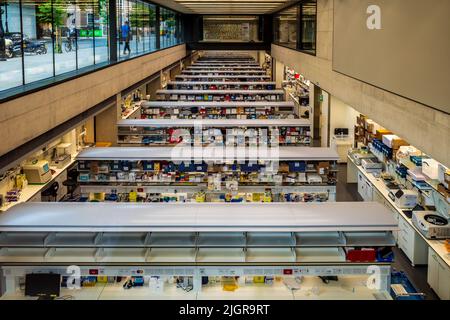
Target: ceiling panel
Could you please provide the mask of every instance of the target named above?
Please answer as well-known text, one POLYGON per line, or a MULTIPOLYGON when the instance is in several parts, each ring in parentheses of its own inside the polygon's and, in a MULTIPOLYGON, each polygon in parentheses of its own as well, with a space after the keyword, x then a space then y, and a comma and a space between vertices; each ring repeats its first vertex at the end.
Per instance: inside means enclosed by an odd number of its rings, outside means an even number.
POLYGON ((292 0, 171 0, 186 9, 185 12, 200 14, 266 14, 274 12, 293 2, 292 0))

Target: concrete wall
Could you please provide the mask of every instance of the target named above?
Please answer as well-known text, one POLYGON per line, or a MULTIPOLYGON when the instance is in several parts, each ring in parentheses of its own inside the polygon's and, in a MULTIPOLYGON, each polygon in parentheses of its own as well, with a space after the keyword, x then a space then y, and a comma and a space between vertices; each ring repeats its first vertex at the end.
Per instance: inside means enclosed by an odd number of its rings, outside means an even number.
POLYGON ((0 105, 0 136, 2 140, 0 147, 0 156, 5 153, 38 136, 125 89, 186 56, 186 45, 180 45, 175 47, 163 50, 121 63, 81 77, 7 102, 0 105))
MULTIPOLYGON (((272 44, 272 56, 292 68, 304 75, 313 82, 331 94, 386 128, 392 131, 448 167, 450 166, 450 146, 449 142, 450 130, 450 116, 444 113, 407 99, 338 73, 332 70, 333 24, 333 0, 317 0, 318 23, 317 28, 317 55, 313 56, 272 44)), ((427 85, 432 86, 432 78, 429 83, 424 82, 424 91, 427 85)), ((351 48, 349 48, 349 59, 351 59, 351 48)))

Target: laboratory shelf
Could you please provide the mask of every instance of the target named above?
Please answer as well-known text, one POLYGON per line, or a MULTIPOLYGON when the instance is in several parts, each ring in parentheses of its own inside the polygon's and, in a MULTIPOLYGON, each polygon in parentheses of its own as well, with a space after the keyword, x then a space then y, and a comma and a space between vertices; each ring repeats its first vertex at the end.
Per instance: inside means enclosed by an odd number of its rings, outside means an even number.
POLYGON ((101 247, 141 247, 145 246, 148 233, 126 233, 110 232, 108 233, 103 233, 99 234, 98 240, 96 244, 101 247))
POLYGON ((295 251, 290 248, 247 248, 246 263, 287 263, 296 261, 295 255, 295 251))
POLYGON ((194 247, 196 242, 196 237, 194 233, 190 232, 164 233, 166 232, 153 232, 150 237, 148 245, 154 247, 194 247))
POLYGON ((345 239, 342 233, 338 232, 307 232, 303 233, 295 233, 296 241, 296 245, 299 247, 309 247, 344 246, 345 244, 345 239))
POLYGON ((260 85, 265 86, 269 85, 274 86, 276 85, 276 82, 270 81, 254 81, 250 82, 244 81, 171 81, 166 85, 196 85, 194 86, 203 85, 234 85, 251 86, 255 86, 260 85))
POLYGON ((95 243, 97 235, 94 233, 85 232, 63 233, 56 232, 49 234, 48 239, 45 244, 48 247, 91 247, 95 246, 95 243))
POLYGON ((93 262, 97 259, 95 258, 97 249, 93 248, 49 248, 44 257, 44 261, 48 263, 56 262, 63 263, 67 263, 78 262, 82 263, 93 262))
POLYGON ((146 256, 147 250, 140 248, 103 248, 96 252, 96 261, 106 263, 126 263, 130 261, 134 261, 144 263, 146 260, 146 256))
MULTIPOLYGON (((46 254, 48 250, 47 248, 31 248, 33 247, 19 248, 4 247, 0 249, 0 262, 28 263, 43 262, 46 254)), ((76 261, 76 257, 75 256, 73 260, 76 261)))
MULTIPOLYGON (((306 119, 132 119, 128 120, 119 120, 117 123, 117 127, 150 127, 155 128, 162 127, 166 128, 171 127, 192 127, 196 126, 207 127, 283 127, 291 127, 310 126, 311 124, 310 120, 306 119)), ((131 131, 125 132, 120 132, 119 130, 118 135, 150 135, 152 134, 143 132, 139 133, 135 133, 131 131)))
POLYGON ((166 95, 194 95, 198 94, 203 95, 235 95, 233 94, 240 95, 284 95, 284 90, 275 89, 273 90, 240 90, 236 89, 220 90, 200 90, 178 89, 161 89, 156 91, 156 94, 159 95, 165 94, 166 95))
POLYGON ((232 75, 239 74, 245 76, 257 74, 264 75, 266 75, 266 71, 262 70, 230 70, 210 69, 200 69, 198 70, 184 70, 183 69, 182 74, 194 74, 192 75, 200 74, 204 75, 203 74, 207 75, 212 74, 217 74, 232 75))
MULTIPOLYGON (((127 160, 131 161, 144 160, 156 160, 189 161, 193 160, 214 161, 224 161, 225 151, 224 147, 198 148, 194 148, 188 147, 184 148, 178 147, 156 147, 152 148, 144 147, 111 147, 107 148, 89 148, 82 151, 77 157, 78 161, 92 160, 96 161, 101 160, 127 160)), ((339 160, 339 156, 335 150, 331 148, 311 147, 290 147, 268 148, 266 154, 262 153, 258 155, 258 148, 235 147, 233 149, 234 160, 244 160, 255 159, 261 161, 269 161, 273 160, 286 161, 304 160, 311 161, 319 160, 320 161, 335 161, 339 160)))
POLYGON ((247 247, 288 247, 295 246, 295 240, 291 233, 260 233, 248 232, 247 235, 247 247))
POLYGON ((5 247, 34 247, 32 246, 42 247, 46 238, 47 238, 48 234, 49 233, 33 232, 26 233, 22 232, 9 232, 11 233, 2 232, 0 235, 0 246, 5 247))
POLYGON ((195 263, 196 259, 196 249, 190 248, 153 248, 150 252, 147 258, 147 262, 151 262, 155 263, 159 262, 170 263, 168 262, 177 263, 195 263))
MULTIPOLYGON (((225 80, 230 79, 241 79, 250 80, 259 79, 256 81, 259 81, 263 79, 270 79, 270 76, 264 74, 258 75, 243 75, 245 74, 238 75, 240 74, 234 75, 207 75, 209 74, 203 75, 188 75, 182 74, 184 75, 179 75, 175 76, 175 79, 221 79, 225 80)), ((253 81, 247 81, 250 83, 253 81)))
POLYGON ((298 248, 295 250, 296 254, 296 258, 298 262, 332 262, 346 262, 346 256, 344 250, 340 247, 319 247, 317 248, 298 248))
POLYGON ((201 232, 198 236, 197 243, 197 247, 245 247, 246 243, 246 239, 244 233, 240 232, 201 232))
POLYGON ((205 71, 214 70, 218 70, 222 71, 223 70, 227 71, 246 70, 251 71, 249 70, 265 71, 259 66, 215 66, 197 65, 187 66, 184 70, 189 71, 198 71, 196 70, 202 71, 207 70, 205 71))
POLYGON ((234 263, 232 262, 245 263, 245 251, 241 248, 199 248, 197 255, 196 262, 201 263, 221 262, 234 263))
POLYGON ((346 244, 348 246, 370 246, 368 245, 377 246, 395 246, 395 240, 391 232, 374 232, 370 233, 366 232, 363 233, 359 232, 345 232, 346 244))

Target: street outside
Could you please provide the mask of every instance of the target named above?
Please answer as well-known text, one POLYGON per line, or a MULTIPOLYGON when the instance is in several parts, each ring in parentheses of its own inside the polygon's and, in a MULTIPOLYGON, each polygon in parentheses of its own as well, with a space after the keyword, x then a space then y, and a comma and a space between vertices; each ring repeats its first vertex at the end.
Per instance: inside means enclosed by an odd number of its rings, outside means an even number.
MULTIPOLYGON (((59 75, 67 72, 76 70, 76 59, 78 54, 78 69, 86 67, 94 64, 94 51, 92 38, 88 39, 78 39, 78 51, 76 54, 75 50, 68 52, 64 49, 64 44, 67 40, 63 39, 63 44, 62 53, 55 53, 55 75, 59 75)), ((35 81, 53 77, 53 48, 51 42, 46 42, 47 53, 40 55, 30 53, 26 53, 24 57, 25 82, 30 83, 35 81)), ((0 61, 0 91, 22 85, 22 57, 15 57, 4 61, 0 61)), ((141 39, 140 41, 132 40, 130 43, 131 54, 123 54, 123 50, 124 44, 118 44, 118 59, 124 59, 155 50, 155 35, 149 38, 141 39)), ((107 37, 95 38, 95 64, 97 64, 108 61, 108 48, 107 37)), ((168 47, 176 44, 176 37, 161 38, 161 47, 165 46, 168 47)))

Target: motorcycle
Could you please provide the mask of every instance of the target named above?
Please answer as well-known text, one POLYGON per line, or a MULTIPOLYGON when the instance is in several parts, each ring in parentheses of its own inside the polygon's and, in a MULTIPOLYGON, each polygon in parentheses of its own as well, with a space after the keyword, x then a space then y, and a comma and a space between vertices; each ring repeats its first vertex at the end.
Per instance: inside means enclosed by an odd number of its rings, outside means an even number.
POLYGON ((9 33, 5 34, 5 51, 7 58, 11 58, 16 57, 21 55, 21 45, 22 37, 20 33, 9 33))
POLYGON ((35 40, 31 40, 27 37, 23 37, 23 39, 21 39, 16 36, 15 37, 11 37, 7 39, 9 45, 7 45, 7 57, 18 57, 22 55, 22 42, 23 44, 23 53, 39 54, 39 55, 47 53, 47 47, 45 41, 35 40))
POLYGON ((24 36, 23 41, 23 52, 26 53, 34 53, 39 55, 48 53, 47 52, 47 48, 46 43, 45 41, 35 40, 31 40, 24 36))
POLYGON ((13 48, 13 41, 5 38, 5 57, 9 59, 14 57, 13 48))

